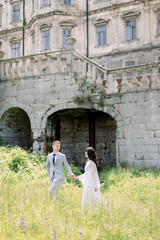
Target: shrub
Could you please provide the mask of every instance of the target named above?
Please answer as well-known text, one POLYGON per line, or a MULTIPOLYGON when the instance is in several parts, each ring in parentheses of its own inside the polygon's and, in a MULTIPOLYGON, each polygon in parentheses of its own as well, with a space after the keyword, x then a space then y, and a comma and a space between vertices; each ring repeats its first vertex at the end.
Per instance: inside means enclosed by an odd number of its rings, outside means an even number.
POLYGON ((13 148, 11 151, 9 160, 8 165, 10 169, 11 170, 15 172, 18 172, 20 168, 20 167, 24 168, 28 167, 27 166, 28 155, 27 152, 23 150, 19 147, 15 147, 17 148, 13 148))

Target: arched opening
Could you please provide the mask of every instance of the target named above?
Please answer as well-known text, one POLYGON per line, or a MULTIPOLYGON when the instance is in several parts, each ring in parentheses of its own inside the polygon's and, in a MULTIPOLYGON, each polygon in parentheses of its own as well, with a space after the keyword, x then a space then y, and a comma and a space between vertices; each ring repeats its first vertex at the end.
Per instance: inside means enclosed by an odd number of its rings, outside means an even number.
POLYGON ((15 108, 11 108, 6 111, 3 115, 0 121, 0 134, 1 142, 3 145, 7 145, 8 144, 14 146, 18 145, 17 146, 30 148, 32 146, 31 135, 31 126, 29 118, 26 112, 20 108, 16 107, 15 108))
POLYGON ((54 139, 58 139, 62 142, 61 151, 65 153, 69 162, 73 161, 79 168, 83 168, 86 158, 85 160, 84 152, 86 147, 91 146, 95 147, 99 161, 99 166, 109 166, 116 165, 116 121, 109 115, 103 112, 98 111, 94 110, 76 109, 68 109, 59 111, 49 116, 47 120, 46 128, 47 150, 51 152, 51 144, 54 139))

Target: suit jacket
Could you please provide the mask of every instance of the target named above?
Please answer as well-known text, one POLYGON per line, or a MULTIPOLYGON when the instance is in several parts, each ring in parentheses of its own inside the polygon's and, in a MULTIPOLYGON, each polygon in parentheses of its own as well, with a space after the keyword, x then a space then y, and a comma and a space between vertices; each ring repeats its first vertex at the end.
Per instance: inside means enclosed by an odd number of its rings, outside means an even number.
POLYGON ((49 177, 51 182, 55 182, 61 180, 65 180, 64 169, 65 168, 71 177, 73 174, 69 165, 66 159, 66 158, 65 154, 63 154, 59 152, 58 152, 56 156, 56 161, 54 166, 53 161, 53 153, 48 154, 47 159, 46 167, 47 171, 49 177))

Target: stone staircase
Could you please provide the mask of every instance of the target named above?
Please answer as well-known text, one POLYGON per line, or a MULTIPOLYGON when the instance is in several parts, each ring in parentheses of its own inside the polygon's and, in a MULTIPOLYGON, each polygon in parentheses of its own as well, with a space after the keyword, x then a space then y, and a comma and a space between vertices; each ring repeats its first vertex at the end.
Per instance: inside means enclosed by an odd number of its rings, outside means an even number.
POLYGON ((126 67, 115 69, 107 69, 78 52, 72 47, 65 50, 50 52, 8 59, 0 60, 0 81, 2 82, 8 80, 14 85, 16 80, 20 79, 33 77, 52 76, 57 74, 61 75, 65 74, 70 74, 74 77, 75 81, 79 86, 82 90, 90 88, 90 92, 95 92, 109 95, 110 94, 123 93, 130 92, 143 91, 160 88, 160 62, 157 62, 128 67, 126 67))

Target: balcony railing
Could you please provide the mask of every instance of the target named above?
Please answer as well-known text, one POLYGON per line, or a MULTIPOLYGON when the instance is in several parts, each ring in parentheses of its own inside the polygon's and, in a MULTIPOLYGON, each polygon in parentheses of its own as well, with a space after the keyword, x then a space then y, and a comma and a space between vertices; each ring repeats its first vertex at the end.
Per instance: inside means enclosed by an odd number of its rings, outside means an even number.
POLYGON ((95 62, 89 59, 84 55, 79 53, 73 49, 66 49, 66 50, 50 52, 8 59, 0 60, 0 81, 13 80, 24 78, 35 77, 56 74, 68 73, 72 73, 74 77, 78 77, 78 79, 88 82, 96 88, 100 88, 108 94, 141 91, 160 88, 160 62, 157 62, 128 67, 113 69, 109 70, 95 62))

